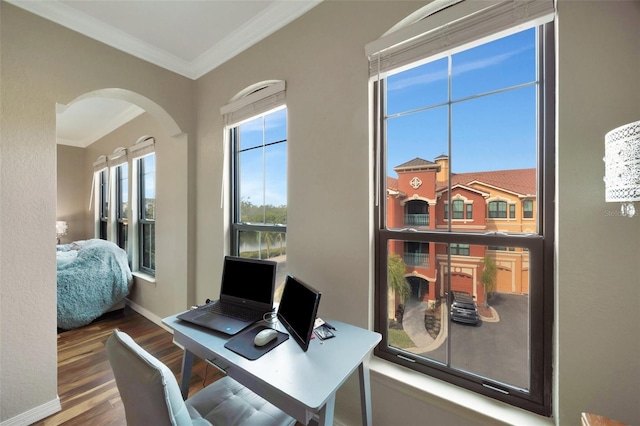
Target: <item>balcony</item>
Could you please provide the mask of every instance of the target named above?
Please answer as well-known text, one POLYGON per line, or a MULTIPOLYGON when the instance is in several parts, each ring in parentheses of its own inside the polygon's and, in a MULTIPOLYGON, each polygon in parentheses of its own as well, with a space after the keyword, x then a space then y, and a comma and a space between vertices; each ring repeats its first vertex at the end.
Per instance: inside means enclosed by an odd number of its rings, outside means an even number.
POLYGON ((404 214, 404 226, 429 226, 430 222, 430 214, 404 214))
POLYGON ((405 265, 415 267, 420 267, 429 268, 430 266, 429 253, 404 253, 403 258, 405 265))

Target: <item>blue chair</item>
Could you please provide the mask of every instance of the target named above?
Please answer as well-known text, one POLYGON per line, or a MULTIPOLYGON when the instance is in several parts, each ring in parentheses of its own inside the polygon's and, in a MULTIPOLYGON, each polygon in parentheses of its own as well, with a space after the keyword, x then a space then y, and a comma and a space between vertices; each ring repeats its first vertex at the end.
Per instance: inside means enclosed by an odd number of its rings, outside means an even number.
POLYGON ((200 426, 210 425, 239 426, 259 425, 279 426, 294 425, 296 421, 277 408, 231 378, 225 377, 214 382, 192 397, 183 401, 177 380, 169 368, 142 348, 127 334, 115 329, 106 344, 107 353, 124 406, 128 426, 168 425, 187 426, 195 425, 200 426))

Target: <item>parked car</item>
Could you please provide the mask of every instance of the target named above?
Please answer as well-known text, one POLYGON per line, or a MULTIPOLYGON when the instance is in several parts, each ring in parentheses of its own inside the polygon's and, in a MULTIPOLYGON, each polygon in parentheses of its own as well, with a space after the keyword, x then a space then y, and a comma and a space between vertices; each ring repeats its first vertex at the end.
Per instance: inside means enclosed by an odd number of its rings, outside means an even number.
POLYGON ((471 295, 468 292, 452 291, 452 299, 450 309, 450 318, 454 321, 476 325, 479 321, 479 316, 477 306, 471 295))

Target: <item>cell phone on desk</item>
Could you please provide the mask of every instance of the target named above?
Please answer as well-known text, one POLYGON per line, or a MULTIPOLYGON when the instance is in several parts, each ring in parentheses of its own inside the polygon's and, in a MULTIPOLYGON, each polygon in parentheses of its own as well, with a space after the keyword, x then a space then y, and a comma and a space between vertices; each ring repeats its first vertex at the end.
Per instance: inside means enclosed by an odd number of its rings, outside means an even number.
POLYGON ((334 333, 328 328, 324 325, 322 325, 314 329, 314 334, 315 332, 316 336, 322 340, 325 340, 330 338, 335 337, 334 333))

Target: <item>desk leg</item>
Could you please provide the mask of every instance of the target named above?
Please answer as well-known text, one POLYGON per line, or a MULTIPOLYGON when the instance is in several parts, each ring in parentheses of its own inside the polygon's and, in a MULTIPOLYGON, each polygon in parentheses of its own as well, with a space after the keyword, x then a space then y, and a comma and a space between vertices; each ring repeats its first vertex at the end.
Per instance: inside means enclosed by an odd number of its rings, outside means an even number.
POLYGON ((359 374, 360 390, 361 398, 362 420, 363 425, 368 426, 372 425, 371 395, 370 394, 370 379, 368 366, 364 365, 366 361, 364 361, 358 366, 359 374))
POLYGON ((335 406, 335 391, 329 398, 324 406, 320 410, 318 413, 319 419, 319 423, 318 421, 319 426, 333 426, 333 422, 335 406))
POLYGON ((194 354, 191 352, 185 349, 183 355, 182 365, 181 380, 181 392, 184 401, 188 398, 189 390, 189 385, 194 359, 194 354))

